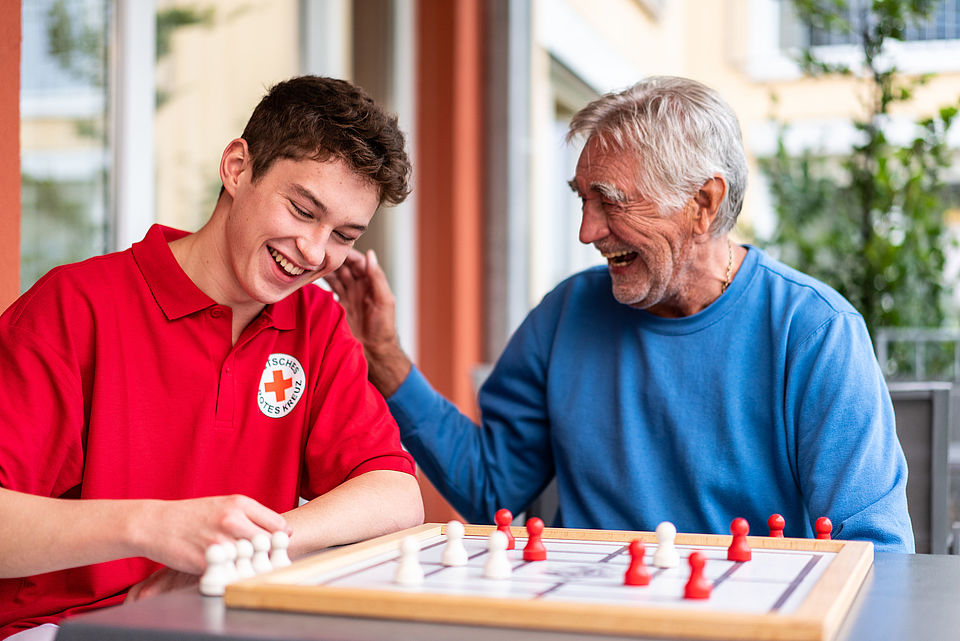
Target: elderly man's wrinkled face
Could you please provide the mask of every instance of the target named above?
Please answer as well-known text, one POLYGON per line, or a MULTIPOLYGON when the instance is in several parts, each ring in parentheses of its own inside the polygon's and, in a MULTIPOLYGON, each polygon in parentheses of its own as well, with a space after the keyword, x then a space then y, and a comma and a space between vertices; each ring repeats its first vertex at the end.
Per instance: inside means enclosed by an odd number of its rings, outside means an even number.
POLYGON ((581 154, 571 186, 582 200, 581 242, 594 244, 607 260, 615 297, 620 303, 666 315, 674 315, 667 311, 683 298, 685 291, 683 273, 689 261, 693 232, 689 209, 692 205, 692 199, 683 210, 670 214, 658 214, 656 203, 639 194, 635 184, 637 158, 633 154, 610 148, 602 149, 596 138, 591 138, 581 154))

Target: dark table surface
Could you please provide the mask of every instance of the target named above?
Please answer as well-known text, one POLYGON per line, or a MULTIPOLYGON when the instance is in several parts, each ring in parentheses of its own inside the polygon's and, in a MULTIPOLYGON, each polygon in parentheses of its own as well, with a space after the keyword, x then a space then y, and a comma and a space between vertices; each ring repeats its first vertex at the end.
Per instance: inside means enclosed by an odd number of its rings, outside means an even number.
MULTIPOLYGON (((530 641, 570 641, 575 640, 610 641, 618 637, 498 628, 231 609, 225 608, 221 598, 202 596, 194 588, 80 616, 64 621, 57 641, 107 641, 133 639, 147 641, 244 640, 403 641, 500 641, 511 639, 530 641)), ((874 564, 837 636, 837 641, 873 641, 889 639, 960 640, 960 556, 877 553, 874 564)))

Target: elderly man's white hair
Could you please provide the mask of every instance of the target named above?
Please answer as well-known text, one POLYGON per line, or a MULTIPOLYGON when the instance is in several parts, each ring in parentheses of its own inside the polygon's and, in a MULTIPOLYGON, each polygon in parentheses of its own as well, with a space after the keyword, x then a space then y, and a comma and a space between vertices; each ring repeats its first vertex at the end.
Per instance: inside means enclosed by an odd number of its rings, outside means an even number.
POLYGON ((747 179, 747 165, 738 121, 733 111, 717 92, 697 81, 678 77, 658 76, 647 78, 620 92, 607 94, 592 102, 574 116, 567 137, 568 141, 578 137, 595 138, 603 149, 616 149, 636 154, 639 160, 636 180, 639 193, 657 204, 661 214, 669 214, 679 210, 705 182, 719 173, 727 182, 727 193, 710 230, 715 237, 732 229, 741 210, 747 179))

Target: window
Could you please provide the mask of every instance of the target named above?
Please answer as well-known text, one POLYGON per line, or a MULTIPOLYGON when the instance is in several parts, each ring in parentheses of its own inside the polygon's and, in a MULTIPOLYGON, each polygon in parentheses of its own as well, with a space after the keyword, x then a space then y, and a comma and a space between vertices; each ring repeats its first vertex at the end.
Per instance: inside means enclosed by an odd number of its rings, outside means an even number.
POLYGON ((108 247, 108 210, 107 201, 110 158, 108 143, 108 36, 112 17, 110 0, 32 0, 22 4, 23 34, 21 68, 21 160, 22 188, 21 289, 25 290, 53 266, 103 253, 108 247))
MULTIPOLYGON (((806 29, 797 19, 791 2, 784 0, 747 0, 748 37, 742 59, 744 70, 754 81, 778 81, 796 79, 802 75, 794 59, 802 47, 812 44, 817 48, 817 56, 828 62, 856 67, 860 58, 856 54, 855 38, 858 25, 863 26, 871 0, 847 0, 852 33, 838 29, 826 30, 806 29)), ((904 42, 889 41, 886 53, 901 72, 914 74, 960 72, 960 0, 938 0, 928 20, 920 24, 908 24, 904 42)))
POLYGON ((593 245, 585 245, 578 240, 582 214, 580 199, 570 190, 569 181, 574 177, 575 169, 585 140, 565 141, 573 115, 599 95, 556 60, 551 58, 550 83, 553 90, 554 108, 549 145, 542 150, 542 158, 548 159, 548 191, 543 194, 547 204, 548 218, 530 234, 539 244, 543 259, 537 270, 541 278, 538 289, 533 293, 532 305, 557 284, 570 275, 592 266, 607 263, 593 245))
MULTIPOLYGON (((912 23, 907 26, 904 40, 910 42, 916 41, 945 40, 960 39, 960 0, 939 0, 928 19, 918 24, 912 23)), ((832 29, 830 30, 810 28, 806 41, 815 46, 852 44, 856 42, 857 34, 862 31, 870 15, 871 0, 850 0, 847 10, 847 20, 851 30, 832 29)))
MULTIPOLYGON (((579 243, 581 212, 579 200, 569 189, 568 182, 573 176, 583 140, 567 145, 565 138, 573 114, 604 92, 627 87, 648 74, 607 40, 605 34, 596 30, 571 2, 550 2, 550 10, 534 12, 533 68, 538 76, 530 89, 534 113, 531 126, 532 155, 529 206, 527 263, 529 267, 528 307, 532 307, 564 278, 585 268, 605 262, 594 247, 579 243)), ((648 9, 665 3, 643 3, 648 9)))

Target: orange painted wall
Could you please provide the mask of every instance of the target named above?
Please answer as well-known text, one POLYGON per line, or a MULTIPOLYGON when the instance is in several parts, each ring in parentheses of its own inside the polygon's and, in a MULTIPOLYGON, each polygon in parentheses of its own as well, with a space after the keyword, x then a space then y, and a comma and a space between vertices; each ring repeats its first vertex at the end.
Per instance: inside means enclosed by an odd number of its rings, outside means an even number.
POLYGON ((20 82, 21 6, 20 0, 1 0, 0 5, 0 311, 6 308, 19 294, 20 234, 20 195, 21 191, 20 170, 20 145, 19 106, 20 82))
MULTIPOLYGON (((471 379, 471 369, 482 360, 484 126, 483 65, 483 0, 419 1, 417 9, 417 106, 416 177, 418 245, 418 364, 429 381, 464 412, 476 417, 475 391, 471 379)), ((422 483, 427 521, 443 521, 454 513, 427 483, 422 483)))

